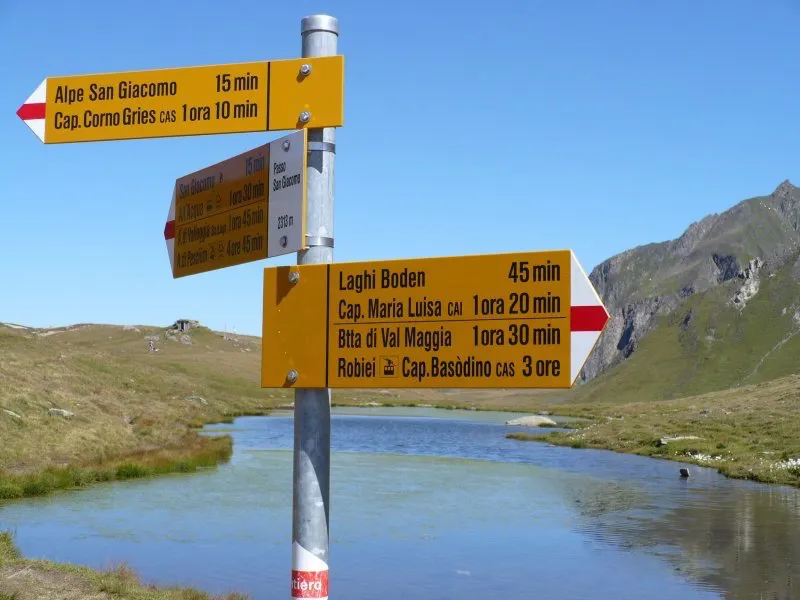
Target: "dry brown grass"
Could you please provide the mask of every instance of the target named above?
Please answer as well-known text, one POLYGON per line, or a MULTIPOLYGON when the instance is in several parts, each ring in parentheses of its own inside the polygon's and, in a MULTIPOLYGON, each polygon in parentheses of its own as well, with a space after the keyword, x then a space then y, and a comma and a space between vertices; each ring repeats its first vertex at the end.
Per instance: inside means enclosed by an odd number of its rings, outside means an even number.
POLYGON ((10 473, 21 473, 56 465, 103 463, 136 453, 152 451, 186 442, 189 425, 219 420, 230 414, 268 412, 269 406, 286 400, 286 396, 262 389, 257 386, 259 350, 252 340, 226 341, 206 329, 193 332, 191 346, 171 341, 163 342, 163 331, 143 328, 140 332, 122 331, 121 327, 93 326, 49 335, 0 327, 0 409, 0 437, 4 442, 0 448, 0 468, 10 473), (159 352, 148 352, 145 335, 162 334, 159 352), (49 416, 49 408, 67 409, 75 414, 72 418, 49 416), (194 396, 206 399, 207 405, 187 399, 194 396))

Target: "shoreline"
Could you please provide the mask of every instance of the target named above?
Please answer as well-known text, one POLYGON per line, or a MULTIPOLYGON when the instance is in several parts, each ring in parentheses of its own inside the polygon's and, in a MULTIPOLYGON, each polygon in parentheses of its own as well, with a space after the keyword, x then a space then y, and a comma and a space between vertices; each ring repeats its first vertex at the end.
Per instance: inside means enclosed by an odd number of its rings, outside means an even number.
POLYGON ((272 410, 236 412, 200 421, 196 420, 186 423, 187 431, 173 443, 155 449, 134 451, 103 461, 75 462, 58 465, 48 464, 14 473, 0 468, 0 510, 5 502, 45 496, 57 491, 64 491, 84 488, 90 485, 180 473, 190 473, 224 464, 229 460, 233 452, 233 437, 226 435, 204 436, 197 432, 207 425, 233 423, 236 418, 244 416, 268 416, 272 410))
POLYGON ((677 400, 617 405, 574 405, 554 410, 550 416, 579 417, 587 420, 566 431, 539 431, 509 433, 505 437, 522 442, 531 441, 578 449, 604 450, 714 469, 728 479, 743 480, 769 485, 784 485, 800 489, 800 441, 796 434, 800 427, 800 405, 793 412, 775 410, 748 397, 737 397, 728 390, 709 396, 677 400))
MULTIPOLYGON (((233 454, 233 438, 229 435, 202 436, 197 431, 206 425, 229 423, 242 416, 268 416, 272 410, 241 411, 186 423, 187 431, 176 443, 150 451, 134 452, 102 463, 48 465, 15 475, 0 471, 0 512, 4 504, 29 498, 45 496, 58 491, 77 490, 102 483, 182 473, 190 474, 226 463, 233 454)), ((109 569, 95 569, 86 566, 24 557, 14 543, 12 532, 0 530, 0 600, 33 600, 70 590, 93 596, 104 593, 122 600, 249 600, 249 596, 238 591, 218 596, 184 586, 159 586, 142 583, 136 573, 122 561, 109 569)))
MULTIPOLYGON (((700 428, 703 436, 686 435, 684 430, 668 420, 660 423, 662 435, 643 427, 634 435, 620 430, 626 416, 620 413, 635 407, 639 410, 661 408, 679 400, 625 405, 603 405, 559 404, 542 409, 543 403, 532 404, 527 410, 518 404, 514 406, 480 406, 455 399, 449 404, 438 404, 386 398, 381 401, 341 400, 331 402, 331 409, 431 409, 447 411, 488 412, 538 415, 575 420, 568 425, 560 423, 558 428, 567 431, 548 431, 552 426, 531 427, 531 432, 508 432, 505 437, 521 442, 532 441, 579 449, 592 449, 624 453, 714 469, 727 478, 753 481, 764 484, 788 485, 800 488, 800 461, 787 458, 782 461, 758 459, 751 453, 724 454, 727 444, 700 428), (671 436, 676 439, 663 444, 658 441, 671 436)), ((178 473, 189 473, 227 463, 233 452, 233 441, 230 435, 204 436, 197 432, 207 425, 233 423, 236 418, 246 416, 268 416, 276 412, 292 411, 293 406, 289 402, 254 411, 240 411, 186 423, 188 431, 174 444, 149 451, 139 451, 98 463, 50 465, 17 474, 0 471, 0 506, 6 501, 42 496, 58 490, 78 489, 100 483, 178 473)), ((642 422, 653 414, 638 414, 642 422)), ((632 427, 642 424, 633 420, 626 423, 632 427)))
POLYGON ((732 461, 727 462, 714 456, 707 455, 681 454, 679 450, 671 454, 656 454, 646 450, 630 449, 621 446, 608 443, 583 443, 567 438, 572 432, 543 432, 538 434, 517 432, 506 434, 506 438, 522 442, 529 442, 548 443, 556 446, 567 447, 577 450, 598 450, 638 456, 653 459, 672 462, 677 464, 691 465, 702 468, 713 469, 719 474, 731 480, 748 481, 764 485, 787 486, 800 489, 800 474, 793 470, 787 470, 786 475, 782 471, 787 467, 778 467, 771 470, 762 470, 752 469, 732 461))
MULTIPOLYGON (((331 408, 425 408, 479 412, 517 413, 571 419, 570 425, 559 423, 557 427, 567 431, 549 431, 553 426, 530 427, 530 432, 511 432, 504 436, 509 439, 546 443, 578 450, 585 449, 609 451, 674 462, 677 470, 681 464, 713 469, 728 479, 748 481, 766 485, 784 485, 800 489, 800 460, 787 456, 787 451, 765 450, 767 456, 773 453, 786 457, 780 461, 772 461, 758 457, 753 452, 742 452, 726 457, 724 452, 730 445, 730 437, 709 435, 705 428, 696 427, 705 437, 686 435, 681 425, 666 420, 660 424, 665 433, 658 436, 654 430, 639 435, 639 439, 621 432, 614 426, 625 419, 619 412, 632 408, 652 411, 690 400, 680 400, 617 405, 553 404, 535 403, 526 410, 520 407, 485 407, 458 403, 439 405, 419 403, 335 403, 331 408), (612 426, 603 431, 603 424, 612 426), (658 444, 663 439, 666 443, 658 444)), ((701 409, 699 414, 709 414, 706 409, 701 409)), ((730 389, 715 394, 727 394, 730 389)))
MULTIPOLYGON (((274 413, 293 410, 288 404, 280 404, 256 411, 239 411, 203 420, 193 420, 186 423, 187 431, 172 444, 150 450, 135 451, 100 462, 74 462, 58 465, 48 464, 14 473, 0 468, 0 509, 5 502, 45 496, 54 492, 81 489, 91 485, 180 473, 190 473, 224 464, 229 460, 233 453, 233 438, 228 435, 202 435, 198 434, 206 425, 231 424, 239 417, 252 416, 269 416, 274 413)), ((479 412, 523 413, 517 408, 476 407, 469 405, 434 405, 410 402, 396 403, 366 402, 346 402, 332 402, 331 408, 369 409, 376 408, 392 409, 419 408, 454 411, 479 412)))
MULTIPOLYGON (((697 439, 693 436, 682 435, 682 429, 674 431, 675 423, 662 422, 664 435, 643 435, 637 440, 630 436, 622 435, 612 427, 611 435, 599 436, 602 425, 622 421, 624 417, 612 416, 626 407, 642 408, 642 404, 612 405, 557 404, 541 410, 542 404, 532 406, 527 410, 518 406, 511 407, 477 406, 456 401, 448 405, 407 402, 339 402, 331 403, 331 408, 367 409, 378 408, 390 409, 421 408, 451 411, 508 413, 571 419, 569 423, 559 423, 555 428, 566 431, 548 431, 555 426, 545 425, 530 428, 530 432, 509 432, 504 437, 522 442, 532 441, 577 449, 602 450, 674 462, 677 468, 682 465, 710 468, 729 479, 749 481, 767 485, 785 485, 800 489, 800 460, 787 459, 783 461, 758 460, 752 453, 741 453, 726 459, 720 451, 728 447, 720 437, 713 436, 697 439), (666 443, 659 445, 658 441, 663 439, 666 443), (706 450, 711 447, 717 452, 706 450)), ((651 409, 662 408, 678 401, 643 403, 651 409)), ((286 404, 272 407, 275 412, 293 410, 286 404)))

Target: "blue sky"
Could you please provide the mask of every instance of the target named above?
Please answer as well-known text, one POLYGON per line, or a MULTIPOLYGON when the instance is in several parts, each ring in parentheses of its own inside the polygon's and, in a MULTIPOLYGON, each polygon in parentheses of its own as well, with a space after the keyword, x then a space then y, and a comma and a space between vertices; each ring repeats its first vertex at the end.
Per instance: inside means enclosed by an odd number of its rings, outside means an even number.
POLYGON ((217 2, 39 2, 0 2, 0 141, 0 168, 4 185, 0 231, 0 320, 43 327, 85 322, 165 325, 180 317, 194 318, 213 328, 260 335, 262 267, 295 262, 290 256, 172 280, 162 233, 175 178, 284 135, 280 132, 44 146, 14 113, 44 77, 298 57, 300 52, 299 20, 307 14, 328 13, 340 19, 339 51, 346 56, 345 126, 337 132, 335 259, 344 261, 572 248, 587 271, 605 258, 636 245, 674 238, 690 223, 747 197, 770 193, 783 179, 800 180, 800 1, 682 0, 643 2, 615 0, 496 0, 490 3, 420 1, 391 3, 369 1, 217 2))

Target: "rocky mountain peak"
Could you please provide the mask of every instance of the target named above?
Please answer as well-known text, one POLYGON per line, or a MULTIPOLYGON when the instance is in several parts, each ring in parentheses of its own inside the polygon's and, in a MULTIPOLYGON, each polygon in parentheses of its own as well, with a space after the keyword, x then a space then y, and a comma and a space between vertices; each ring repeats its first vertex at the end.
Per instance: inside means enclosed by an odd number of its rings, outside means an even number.
POLYGON ((800 188, 794 185, 787 179, 780 184, 771 195, 774 200, 778 212, 794 230, 800 232, 800 188))
POLYGON ((794 185, 787 179, 782 182, 775 190, 772 195, 774 197, 785 200, 796 199, 800 200, 800 188, 794 185))

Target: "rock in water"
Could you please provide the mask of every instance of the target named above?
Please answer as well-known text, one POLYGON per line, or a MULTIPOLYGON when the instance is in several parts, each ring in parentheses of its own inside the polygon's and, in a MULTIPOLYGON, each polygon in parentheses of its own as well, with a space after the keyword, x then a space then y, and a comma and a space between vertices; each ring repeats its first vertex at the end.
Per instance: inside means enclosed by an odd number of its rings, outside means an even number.
POLYGON ((507 421, 505 425, 520 426, 524 426, 537 427, 545 425, 548 426, 553 426, 557 424, 556 422, 549 418, 544 416, 531 415, 507 421))

